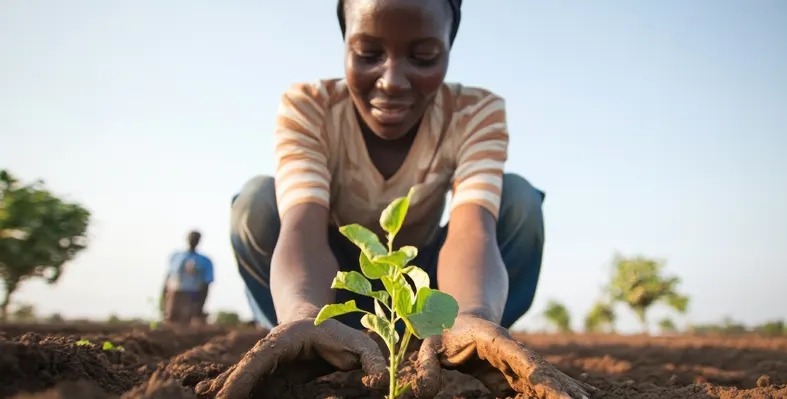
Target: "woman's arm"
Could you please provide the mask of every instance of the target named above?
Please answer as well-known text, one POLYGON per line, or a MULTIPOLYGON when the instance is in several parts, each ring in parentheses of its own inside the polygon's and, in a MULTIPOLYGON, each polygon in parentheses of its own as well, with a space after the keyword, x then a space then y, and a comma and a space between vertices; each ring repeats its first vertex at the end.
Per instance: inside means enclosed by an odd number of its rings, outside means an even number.
POLYGON ((458 301, 460 314, 472 314, 498 324, 501 320, 508 292, 508 275, 497 244, 496 227, 502 192, 502 179, 509 141, 504 100, 493 93, 480 89, 466 89, 467 98, 461 98, 456 102, 466 104, 465 108, 457 111, 458 128, 464 129, 457 147, 457 166, 454 176, 451 212, 447 236, 439 256, 437 278, 440 289, 454 296, 458 301))
POLYGON ((280 235, 272 257, 271 272, 271 291, 277 315, 280 323, 315 317, 323 306, 333 302, 335 294, 329 286, 340 268, 330 248, 327 237, 329 213, 325 206, 309 203, 291 207, 282 221, 280 235))
POLYGON ((500 324, 508 292, 508 276, 497 244, 495 219, 487 210, 480 206, 472 204, 463 204, 452 211, 446 239, 439 256, 437 273, 438 285, 441 290, 452 295, 458 301, 460 313, 475 315, 489 321, 500 324))
POLYGON ((275 134, 276 173, 275 177, 277 206, 281 221, 280 233, 271 259, 271 292, 279 322, 283 323, 316 316, 322 306, 332 302, 334 298, 331 283, 338 270, 338 264, 328 244, 328 232, 331 176, 328 166, 329 151, 322 131, 329 95, 327 89, 318 85, 306 84, 295 84, 284 93, 278 111, 275 134))

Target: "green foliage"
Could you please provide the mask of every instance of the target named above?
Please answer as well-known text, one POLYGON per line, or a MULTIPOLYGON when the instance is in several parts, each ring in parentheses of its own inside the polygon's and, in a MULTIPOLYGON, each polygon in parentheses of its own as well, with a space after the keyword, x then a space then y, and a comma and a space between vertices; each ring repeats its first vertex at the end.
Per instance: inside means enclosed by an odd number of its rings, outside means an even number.
POLYGON ((674 333, 678 331, 677 327, 672 320, 673 319, 667 318, 663 318, 663 319, 659 321, 658 326, 662 333, 670 334, 674 333))
POLYGON ((698 335, 734 335, 755 334, 773 337, 787 336, 787 327, 783 320, 776 320, 768 321, 762 324, 752 327, 748 327, 741 323, 734 320, 729 317, 725 317, 721 323, 715 324, 705 324, 693 325, 689 327, 689 332, 698 335))
POLYGON ((102 346, 102 350, 107 351, 121 351, 121 352, 125 350, 123 346, 117 346, 113 345, 110 341, 105 341, 102 346))
POLYGON ((237 313, 229 311, 217 311, 215 318, 215 324, 223 326, 227 326, 231 327, 238 326, 242 323, 239 316, 237 313))
MULTIPOLYGON (((121 352, 125 351, 124 346, 116 346, 109 341, 105 341, 102 345, 102 350, 107 351, 117 351, 121 352)), ((77 346, 90 346, 94 345, 92 342, 86 339, 81 339, 74 344, 77 346)))
POLYGON ((638 256, 638 257, 627 258, 616 256, 614 263, 614 271, 609 288, 609 293, 614 301, 625 303, 636 313, 644 328, 647 332, 647 312, 650 307, 658 302, 662 302, 683 314, 687 310, 689 298, 678 293, 677 288, 681 280, 675 276, 663 276, 663 263, 658 261, 638 256))
POLYGON ((57 313, 53 313, 45 318, 44 320, 48 323, 59 324, 64 322, 65 321, 61 314, 57 313))
POLYGON ((166 296, 166 292, 162 292, 159 297, 157 303, 152 297, 148 297, 148 301, 149 305, 152 309, 153 316, 147 322, 150 330, 156 330, 158 327, 161 319, 163 319, 165 302, 166 296))
POLYGON ((0 305, 0 318, 5 319, 12 295, 23 281, 29 278, 45 278, 48 283, 52 284, 58 281, 63 271, 63 266, 71 260, 86 247, 86 233, 91 214, 79 204, 65 202, 48 191, 40 181, 32 184, 22 185, 6 170, 0 170, 0 275, 5 287, 5 294, 0 305))
POLYGON ((560 332, 563 333, 572 332, 570 313, 564 305, 554 300, 550 300, 544 313, 544 317, 560 332))
POLYGON ((393 250, 393 242, 405 219, 413 191, 411 189, 407 196, 393 201, 381 214, 380 225, 387 234, 387 245, 383 245, 375 233, 360 225, 354 224, 341 227, 339 231, 362 251, 359 259, 360 271, 339 272, 333 281, 332 288, 345 290, 374 299, 375 313, 358 308, 354 300, 343 303, 326 305, 321 310, 314 323, 318 325, 328 319, 348 313, 363 313, 361 320, 362 325, 380 336, 388 346, 390 357, 390 377, 389 398, 396 398, 410 388, 409 384, 400 384, 396 377, 399 365, 412 336, 422 339, 443 333, 444 329, 451 328, 458 314, 458 304, 452 296, 431 288, 428 274, 414 265, 408 265, 418 254, 417 247, 403 246, 397 250, 393 250), (382 281, 385 291, 375 291, 369 279, 382 281), (406 326, 404 336, 400 337, 396 330, 398 321, 406 326), (413 281, 414 287, 406 280, 405 275, 413 281), (395 346, 400 343, 398 351, 395 346))
POLYGON ((776 321, 770 321, 756 327, 755 330, 760 334, 768 336, 782 336, 787 335, 787 328, 785 328, 785 323, 781 320, 776 321))
POLYGON ((12 318, 15 322, 28 323, 33 323, 37 321, 37 317, 35 307, 30 304, 18 304, 12 314, 12 318))
POLYGON ((614 325, 616 317, 612 305, 606 302, 598 301, 586 316, 584 322, 584 328, 586 332, 590 332, 592 333, 604 331, 610 332, 614 332, 614 325))

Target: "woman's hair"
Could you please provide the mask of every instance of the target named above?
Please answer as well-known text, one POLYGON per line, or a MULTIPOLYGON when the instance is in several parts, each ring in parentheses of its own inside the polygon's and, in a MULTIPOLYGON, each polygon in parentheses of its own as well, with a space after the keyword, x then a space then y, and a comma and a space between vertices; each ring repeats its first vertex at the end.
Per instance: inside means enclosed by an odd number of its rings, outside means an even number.
MULTIPOLYGON (((447 2, 450 7, 452 20, 450 36, 449 37, 449 44, 452 45, 457 35, 461 17, 461 10, 462 0, 442 0, 447 2)), ((337 14, 343 38, 346 33, 346 24, 344 8, 345 0, 339 0, 337 7, 337 14)))

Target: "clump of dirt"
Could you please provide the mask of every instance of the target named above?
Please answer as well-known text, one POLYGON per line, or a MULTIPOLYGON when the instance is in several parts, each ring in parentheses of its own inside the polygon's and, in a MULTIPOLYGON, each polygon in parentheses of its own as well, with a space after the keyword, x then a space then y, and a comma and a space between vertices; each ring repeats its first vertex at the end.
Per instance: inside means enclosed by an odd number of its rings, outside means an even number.
MULTIPOLYGON (((140 328, 127 331, 71 326, 60 331, 21 334, 18 328, 0 328, 0 398, 31 399, 83 398, 88 399, 197 399, 195 389, 215 381, 224 372, 232 367, 266 334, 262 330, 242 328, 232 332, 206 327, 177 330, 149 330, 140 328), (103 351, 101 345, 105 340, 123 346, 124 352, 103 351), (76 346, 78 339, 87 339, 97 345, 76 346)), ((787 338, 769 338, 752 336, 735 338, 685 336, 661 337, 569 334, 563 335, 520 335, 514 336, 572 377, 595 386, 599 390, 591 399, 787 399, 787 338)), ((375 399, 384 397, 385 392, 373 392, 361 382, 363 375, 362 371, 337 372, 309 381, 299 379, 305 366, 296 364, 288 366, 280 365, 277 375, 265 380, 265 386, 253 392, 252 399, 310 398, 375 399)), ((447 369, 442 375, 440 399, 490 399, 494 398, 482 384, 472 377, 447 369)), ((411 342, 411 353, 400 372, 400 378, 411 381, 415 374, 414 355, 417 345, 411 342)), ((526 399, 522 395, 510 398, 526 399)))
POLYGON ((80 380, 76 381, 68 381, 62 382, 53 387, 42 392, 32 393, 23 393, 13 397, 15 399, 73 399, 77 398, 82 399, 115 399, 119 396, 110 394, 103 389, 97 384, 89 380, 80 380))
POLYGON ((118 394, 122 394, 142 382, 141 377, 133 371, 112 364, 100 348, 88 346, 76 346, 76 339, 63 337, 44 337, 34 332, 10 339, 0 338, 0 374, 4 382, 0 387, 0 397, 6 397, 21 392, 33 392, 46 389, 63 380, 72 380, 89 379, 108 392, 118 394))
POLYGON ((216 337, 203 345, 195 347, 174 357, 168 364, 162 364, 158 367, 167 373, 166 374, 182 382, 184 386, 193 387, 203 380, 214 378, 239 361, 246 352, 265 336, 265 332, 260 330, 242 330, 232 332, 224 336, 216 337))

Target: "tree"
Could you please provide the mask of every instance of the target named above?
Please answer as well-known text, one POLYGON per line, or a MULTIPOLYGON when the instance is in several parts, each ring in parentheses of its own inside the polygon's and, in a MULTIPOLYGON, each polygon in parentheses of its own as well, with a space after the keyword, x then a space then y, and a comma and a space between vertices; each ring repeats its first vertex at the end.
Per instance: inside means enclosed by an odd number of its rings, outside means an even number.
POLYGON ((659 328, 661 332, 667 334, 671 334, 677 332, 677 328, 672 319, 668 318, 663 318, 665 319, 660 320, 658 324, 659 328))
POLYGON ((626 303, 636 314, 643 326, 643 330, 647 332, 648 328, 647 319, 647 312, 650 307, 658 302, 662 302, 671 307, 680 313, 685 313, 688 306, 688 297, 677 293, 677 287, 681 280, 675 276, 663 276, 663 262, 645 258, 640 256, 628 258, 617 255, 613 263, 614 271, 609 288, 609 292, 613 301, 626 303))
POLYGON ((787 334, 787 328, 785 328, 785 323, 781 320, 776 321, 770 321, 756 327, 755 330, 760 334, 768 336, 781 336, 787 334))
POLYGON ((584 322, 586 332, 599 332, 603 330, 606 330, 610 332, 614 332, 614 325, 616 317, 611 304, 602 301, 598 301, 586 316, 584 322))
POLYGON ((702 324, 690 326, 689 330, 692 334, 703 335, 740 335, 749 333, 751 331, 743 324, 736 321, 727 315, 720 324, 702 324))
POLYGON ((44 320, 49 323, 55 324, 59 324, 64 322, 65 321, 61 314, 59 313, 53 313, 45 318, 44 320))
POLYGON ((36 311, 34 306, 29 304, 18 304, 12 315, 15 322, 30 323, 37 321, 36 311))
POLYGON ((722 323, 722 330, 723 334, 728 335, 738 335, 745 334, 749 332, 749 330, 745 324, 736 321, 729 316, 724 316, 722 323))
POLYGON ((218 311, 215 318, 215 324, 223 326, 237 326, 241 324, 240 318, 238 314, 234 312, 224 311, 218 311))
POLYGON ((78 204, 65 202, 48 191, 41 180, 27 185, 22 185, 7 170, 0 170, 0 277, 3 281, 5 290, 0 306, 0 320, 6 319, 12 296, 22 282, 30 278, 45 278, 50 285, 56 283, 62 274, 64 265, 70 261, 86 247, 86 233, 91 213, 78 204))
POLYGON ((556 327, 558 331, 564 333, 572 331, 570 325, 570 315, 566 307, 558 302, 553 300, 550 300, 544 313, 545 318, 554 326, 556 327))

